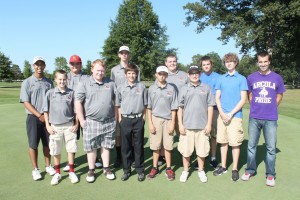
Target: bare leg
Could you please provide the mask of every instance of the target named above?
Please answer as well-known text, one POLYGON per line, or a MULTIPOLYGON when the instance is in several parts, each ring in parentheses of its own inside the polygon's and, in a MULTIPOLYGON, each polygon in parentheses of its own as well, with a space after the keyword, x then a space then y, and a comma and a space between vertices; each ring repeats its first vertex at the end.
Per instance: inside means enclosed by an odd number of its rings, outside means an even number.
POLYGON ((233 166, 232 170, 238 170, 238 164, 240 152, 240 146, 235 146, 237 147, 232 147, 233 164, 233 166))
POLYGON ((29 155, 33 168, 38 168, 37 160, 38 154, 38 150, 36 149, 29 148, 29 155))
POLYGON ((109 149, 102 147, 101 148, 101 156, 103 164, 103 167, 109 167, 110 150, 111 149, 109 149))
POLYGON ((51 164, 51 161, 50 150, 48 146, 43 146, 43 151, 44 155, 45 163, 47 167, 51 164))
POLYGON ((171 167, 171 151, 170 150, 166 150, 165 148, 164 153, 165 151, 165 156, 166 160, 167 168, 171 167))
POLYGON ((205 158, 206 157, 201 157, 197 156, 198 166, 198 171, 200 171, 204 170, 205 158))
POLYGON ((184 171, 189 171, 190 157, 183 157, 183 167, 184 171))
POLYGON ((96 154, 96 150, 92 150, 92 151, 87 152, 87 156, 89 169, 94 169, 95 167, 96 154))
POLYGON ((160 150, 154 150, 153 153, 153 167, 158 167, 158 161, 160 153, 160 150))
POLYGON ((228 147, 228 143, 226 144, 221 144, 221 164, 223 168, 226 168, 227 157, 228 147))

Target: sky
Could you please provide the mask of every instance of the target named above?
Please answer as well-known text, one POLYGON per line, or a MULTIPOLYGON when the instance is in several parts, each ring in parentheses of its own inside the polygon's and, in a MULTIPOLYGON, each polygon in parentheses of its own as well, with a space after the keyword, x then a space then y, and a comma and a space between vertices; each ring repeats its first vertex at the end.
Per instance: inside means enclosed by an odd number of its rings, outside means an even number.
MULTIPOLYGON (((63 56, 68 60, 71 55, 76 54, 81 56, 84 66, 87 60, 94 60, 101 57, 100 53, 102 49, 104 42, 109 35, 109 29, 110 21, 116 19, 119 7, 123 0, 88 0, 84 1, 76 0, 64 0, 60 1, 56 0, 47 1, 31 0, 24 1, 16 0, 0 0, 0 51, 10 58, 13 64, 19 65, 22 71, 24 65, 24 61, 27 60, 31 63, 34 56, 41 56, 45 58, 48 72, 52 72, 55 68, 54 64, 55 58, 63 56)), ((225 53, 232 52, 239 53, 239 49, 235 48, 235 42, 231 41, 225 45, 217 39, 220 34, 219 30, 212 28, 208 28, 200 34, 196 34, 196 24, 192 23, 189 27, 183 24, 186 17, 186 12, 183 8, 184 5, 195 0, 149 0, 152 4, 154 12, 158 15, 160 24, 167 27, 166 33, 169 37, 169 44, 168 48, 178 48, 178 62, 186 65, 192 62, 192 56, 199 54, 204 55, 211 52, 216 52, 222 57, 225 53)))

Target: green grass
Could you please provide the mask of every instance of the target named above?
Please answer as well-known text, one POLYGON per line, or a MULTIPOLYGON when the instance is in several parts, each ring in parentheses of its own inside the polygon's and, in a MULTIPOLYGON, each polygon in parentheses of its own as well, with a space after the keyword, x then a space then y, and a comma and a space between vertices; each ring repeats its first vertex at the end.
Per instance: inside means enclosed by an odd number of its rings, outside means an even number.
MULTIPOLYGON (((82 140, 79 141, 79 151, 76 156, 76 162, 78 165, 75 170, 81 181, 77 184, 71 184, 67 177, 67 173, 62 172, 63 180, 56 186, 51 186, 50 183, 51 178, 43 172, 44 179, 40 181, 33 181, 31 177, 31 166, 27 150, 28 146, 25 125, 25 119, 26 115, 22 105, 18 103, 18 99, 19 91, 5 88, 0 88, 0 113, 1 117, 0 124, 1 131, 0 138, 0 151, 1 155, 0 164, 1 173, 0 180, 0 200, 21 199, 85 199, 159 199, 170 200, 185 199, 189 200, 198 199, 298 199, 300 194, 299 185, 300 176, 297 172, 299 169, 299 161, 297 153, 300 151, 300 120, 282 115, 280 116, 278 130, 278 138, 276 172, 277 172, 276 187, 270 188, 265 186, 265 168, 264 163, 265 149, 263 137, 261 139, 258 148, 258 153, 257 157, 258 165, 258 174, 248 182, 239 181, 235 182, 231 181, 231 155, 228 160, 229 173, 218 177, 213 176, 211 167, 206 165, 208 179, 208 183, 204 184, 200 182, 195 171, 190 170, 191 174, 187 182, 183 183, 179 183, 179 177, 182 170, 181 158, 179 153, 175 149, 173 155, 173 165, 176 175, 176 180, 172 182, 167 181, 163 173, 153 180, 147 180, 141 183, 137 181, 137 177, 135 174, 126 182, 121 182, 122 169, 116 169, 117 180, 111 181, 107 180, 102 174, 102 170, 97 169, 97 175, 95 183, 89 185, 85 180, 87 169, 86 156, 82 149, 82 140), (10 100, 4 99, 10 96, 10 100)), ((243 172, 246 164, 247 132, 247 128, 248 110, 244 109, 244 120, 245 140, 241 148, 240 166, 240 176, 243 172)), ((149 149, 148 132, 146 125, 145 142, 145 157, 146 173, 149 173, 152 164, 151 153, 149 149)), ((294 98, 288 98, 288 91, 281 106, 284 106, 284 101, 286 101, 286 106, 293 105, 294 98)), ((44 170, 44 165, 40 144, 39 166, 44 170)), ((66 153, 63 153, 62 161, 66 161, 66 153)), ((114 160, 115 154, 113 153, 110 160, 114 160)), ((285 111, 289 116, 289 112, 285 111)))

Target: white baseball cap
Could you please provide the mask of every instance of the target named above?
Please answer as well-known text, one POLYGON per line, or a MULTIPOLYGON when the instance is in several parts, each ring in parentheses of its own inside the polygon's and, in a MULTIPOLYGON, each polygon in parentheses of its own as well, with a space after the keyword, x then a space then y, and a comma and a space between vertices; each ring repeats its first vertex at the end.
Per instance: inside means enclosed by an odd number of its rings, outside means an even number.
POLYGON ((162 72, 164 72, 168 73, 169 71, 167 67, 165 66, 159 66, 158 68, 157 66, 156 73, 162 72))
POLYGON ((118 52, 125 51, 131 52, 130 51, 128 46, 122 46, 120 47, 118 52))
POLYGON ((33 59, 33 63, 34 65, 37 61, 41 61, 45 62, 45 59, 43 57, 39 56, 35 56, 33 59))

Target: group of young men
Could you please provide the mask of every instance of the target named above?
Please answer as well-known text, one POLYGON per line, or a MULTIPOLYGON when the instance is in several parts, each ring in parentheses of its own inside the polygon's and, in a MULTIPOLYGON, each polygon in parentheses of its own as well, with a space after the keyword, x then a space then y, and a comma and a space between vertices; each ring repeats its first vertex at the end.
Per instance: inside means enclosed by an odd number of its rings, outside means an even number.
POLYGON ((177 69, 177 59, 175 55, 167 55, 164 65, 156 67, 155 81, 148 91, 146 87, 140 80, 140 70, 136 65, 129 62, 130 56, 129 46, 120 46, 118 53, 120 64, 112 68, 110 78, 105 77, 106 69, 105 61, 98 59, 92 62, 91 76, 83 75, 81 71, 82 64, 80 56, 74 55, 69 59, 70 73, 60 70, 55 72, 56 87, 54 88, 51 80, 44 77, 45 61, 42 57, 34 57, 33 62, 34 74, 22 82, 20 101, 26 109, 27 117, 26 125, 29 144, 29 153, 33 168, 32 174, 34 181, 42 178, 37 160, 39 139, 42 140, 47 173, 52 175, 51 185, 57 185, 61 179, 60 164, 62 146, 64 142, 68 157, 68 164, 63 171, 69 171, 69 177, 72 183, 80 181, 74 171, 74 160, 77 149, 77 141, 80 136, 80 127, 82 127, 83 147, 87 154, 88 165, 87 182, 95 182, 95 163, 97 159, 97 152, 99 148, 103 164, 103 175, 110 180, 115 179, 115 174, 110 168, 110 152, 116 145, 116 160, 114 164, 114 168, 123 167, 122 181, 129 180, 133 167, 137 173, 138 182, 154 178, 160 173, 159 166, 160 157, 164 157, 166 164, 165 175, 170 181, 175 179, 175 173, 172 168, 172 152, 174 145, 174 132, 179 137, 178 150, 182 156, 183 170, 179 178, 180 182, 186 182, 189 174, 191 156, 195 150, 197 158, 196 168, 201 182, 208 182, 204 167, 205 159, 211 151, 210 165, 216 170, 212 173, 216 176, 227 173, 227 160, 228 146, 232 147, 232 181, 239 181, 238 164, 240 153, 240 147, 244 139, 244 132, 242 126, 242 107, 246 103, 248 94, 250 106, 250 114, 249 119, 247 165, 246 170, 241 179, 247 182, 256 172, 256 152, 261 130, 263 130, 267 149, 266 162, 266 185, 275 186, 275 168, 277 132, 278 108, 285 90, 282 78, 270 69, 271 56, 266 52, 258 53, 257 57, 258 71, 250 75, 247 79, 236 71, 239 61, 237 54, 229 53, 224 56, 223 63, 227 70, 226 74, 220 75, 213 71, 213 63, 209 56, 202 57, 199 63, 202 69, 197 66, 189 66, 187 73, 177 69), (153 153, 153 166, 149 174, 145 176, 144 155, 144 130, 147 115, 148 120, 150 147, 153 153), (221 161, 219 166, 216 158, 217 143, 220 143, 221 161), (50 163, 50 154, 54 159, 54 169, 50 163))

